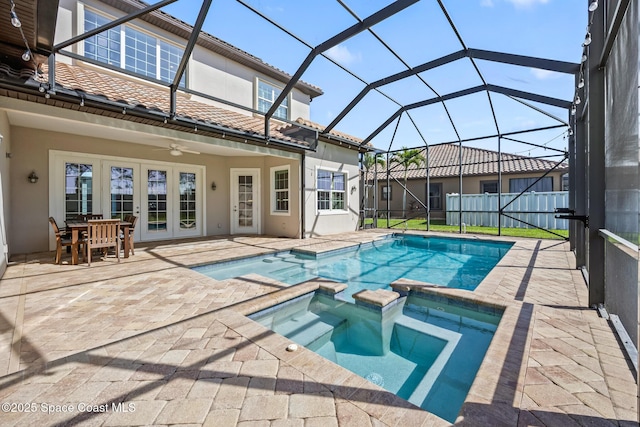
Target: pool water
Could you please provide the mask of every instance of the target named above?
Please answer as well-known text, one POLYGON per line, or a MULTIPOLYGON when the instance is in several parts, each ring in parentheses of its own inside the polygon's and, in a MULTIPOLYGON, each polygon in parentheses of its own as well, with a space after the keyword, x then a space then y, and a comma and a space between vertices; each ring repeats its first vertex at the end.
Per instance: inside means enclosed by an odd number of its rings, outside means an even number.
POLYGON ((324 278, 348 284, 350 294, 345 297, 351 301, 350 295, 364 289, 373 289, 388 288, 390 283, 400 278, 413 279, 447 287, 474 290, 511 247, 513 243, 441 237, 405 235, 395 236, 363 245, 353 249, 332 251, 324 254, 315 255, 293 250, 265 256, 254 257, 242 260, 197 267, 193 269, 212 278, 219 280, 255 273, 289 284, 296 284, 318 277, 324 278))
POLYGON ((501 310, 474 310, 449 299, 436 301, 414 296, 400 299, 398 303, 383 311, 377 311, 320 294, 312 293, 251 315, 254 320, 393 393, 453 423, 465 399, 501 318, 501 310))

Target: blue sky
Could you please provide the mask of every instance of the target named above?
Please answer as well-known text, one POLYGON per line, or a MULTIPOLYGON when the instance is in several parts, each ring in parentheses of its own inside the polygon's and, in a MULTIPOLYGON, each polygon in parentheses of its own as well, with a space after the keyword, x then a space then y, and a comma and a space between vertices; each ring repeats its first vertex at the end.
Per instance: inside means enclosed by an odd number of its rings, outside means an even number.
MULTIPOLYGON (((588 19, 587 0, 442 0, 466 47, 573 62, 579 62, 588 19)), ((317 57, 301 79, 323 89, 324 94, 311 103, 311 120, 327 126, 368 83, 404 70, 406 66, 391 53, 370 32, 364 31, 332 49, 326 54, 353 73, 354 77, 323 57, 317 57)), ((424 146, 423 138, 430 144, 457 140, 456 130, 461 139, 497 134, 486 91, 477 94, 446 101, 446 106, 455 126, 455 131, 441 103, 412 110, 409 116, 403 115, 398 126, 395 121, 372 141, 375 147, 382 149, 424 146)), ((383 94, 371 92, 335 128, 361 138, 367 137, 402 105, 420 101, 442 95, 481 84, 481 80, 469 59, 462 59, 447 65, 410 78, 381 87, 383 94)), ((308 47, 269 23, 236 0, 214 0, 204 25, 205 31, 242 49, 291 74, 295 72, 309 52, 308 47)), ((449 25, 436 0, 422 0, 371 28, 373 32, 394 50, 406 64, 412 67, 462 49, 461 44, 449 25)), ((337 0, 243 0, 269 17, 310 45, 315 46, 356 23, 355 19, 337 0)), ((573 76, 479 60, 475 62, 488 83, 567 100, 572 100, 575 89, 573 76)), ((503 95, 491 94, 500 132, 504 133, 559 124, 555 120, 503 95)), ((566 147, 565 128, 519 135, 513 138, 562 149, 566 147)), ((195 22, 201 2, 194 0, 180 0, 162 10, 191 24, 195 22)), ((341 0, 362 20, 392 2, 379 0, 341 0)), ((526 145, 503 141, 503 150, 526 155, 550 155, 550 150, 535 149, 526 145)), ((534 104, 552 115, 567 121, 567 110, 534 104)), ((467 144, 497 150, 496 138, 467 144)))

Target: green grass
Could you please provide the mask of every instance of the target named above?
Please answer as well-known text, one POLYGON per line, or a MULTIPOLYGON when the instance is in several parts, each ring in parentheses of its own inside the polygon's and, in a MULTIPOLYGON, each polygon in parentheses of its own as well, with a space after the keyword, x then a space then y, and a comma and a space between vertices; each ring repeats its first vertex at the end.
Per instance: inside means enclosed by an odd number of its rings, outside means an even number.
MULTIPOLYGON (((544 239, 562 240, 562 238, 543 230, 532 228, 508 228, 502 227, 501 231, 502 236, 521 237, 544 239)), ((447 225, 441 220, 432 220, 429 229, 430 231, 459 233, 459 226, 447 225)), ((466 233, 494 235, 498 235, 498 227, 466 226, 466 233)), ((406 229, 426 231, 426 221, 423 219, 411 219, 406 222, 406 229)), ((390 219, 391 230, 405 230, 405 225, 401 219, 390 219)), ((378 228, 387 228, 387 219, 378 219, 378 228)), ((567 238, 568 238, 568 230, 550 230, 567 238)), ((365 224, 372 224, 372 219, 366 219, 365 224)))

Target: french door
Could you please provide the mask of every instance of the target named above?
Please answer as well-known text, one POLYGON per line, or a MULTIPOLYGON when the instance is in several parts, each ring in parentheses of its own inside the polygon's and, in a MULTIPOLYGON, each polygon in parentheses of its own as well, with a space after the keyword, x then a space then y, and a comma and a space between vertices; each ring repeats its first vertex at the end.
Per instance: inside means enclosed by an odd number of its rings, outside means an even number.
POLYGON ((103 213, 109 217, 122 219, 129 214, 138 216, 138 223, 135 229, 135 239, 145 241, 197 236, 202 234, 203 226, 201 192, 202 172, 197 168, 187 166, 138 163, 108 160, 102 162, 104 195, 103 206, 109 211, 103 213))
POLYGON ((197 168, 193 168, 186 165, 174 165, 163 167, 156 165, 144 165, 140 165, 142 170, 141 189, 142 199, 140 225, 143 240, 152 240, 198 236, 202 234, 203 227, 202 202, 202 174, 197 168))
POLYGON ((256 234, 260 233, 260 173, 260 169, 231 169, 231 225, 230 229, 232 234, 256 234))
MULTIPOLYGON (((50 150, 50 165, 49 214, 59 222, 75 218, 80 214, 100 213, 106 218, 123 218, 127 215, 134 215, 138 217, 134 238, 138 241, 145 241, 200 236, 205 234, 204 184, 205 166, 158 162, 150 162, 142 160, 50 150)), ((55 240, 50 237, 50 247, 55 249, 55 240)))

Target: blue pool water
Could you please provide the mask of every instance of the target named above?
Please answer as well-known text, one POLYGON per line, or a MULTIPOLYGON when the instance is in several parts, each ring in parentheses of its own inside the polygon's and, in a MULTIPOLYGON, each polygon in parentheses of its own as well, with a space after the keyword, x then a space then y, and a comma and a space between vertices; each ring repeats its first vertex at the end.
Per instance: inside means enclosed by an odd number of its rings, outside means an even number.
POLYGON ((400 299, 398 303, 383 311, 376 311, 319 294, 312 293, 251 315, 254 320, 397 395, 453 423, 465 399, 500 320, 502 311, 487 308, 481 309, 447 298, 431 299, 415 296, 400 299))
POLYGON ((412 279, 447 287, 474 290, 511 247, 513 243, 441 237, 401 235, 362 245, 355 249, 332 251, 318 256, 294 250, 265 256, 254 257, 242 260, 197 267, 193 269, 212 278, 219 280, 255 273, 289 284, 295 284, 318 277, 324 278, 348 284, 349 296, 363 289, 389 288, 390 283, 400 278, 412 279))

